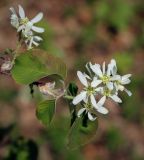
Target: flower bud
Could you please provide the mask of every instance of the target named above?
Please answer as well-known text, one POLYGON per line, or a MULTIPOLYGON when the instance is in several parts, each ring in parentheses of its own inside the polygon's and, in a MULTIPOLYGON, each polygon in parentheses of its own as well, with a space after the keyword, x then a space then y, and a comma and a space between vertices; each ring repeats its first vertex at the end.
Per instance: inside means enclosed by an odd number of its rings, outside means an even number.
POLYGON ((1 72, 6 72, 11 70, 13 65, 12 66, 12 62, 10 61, 5 61, 1 66, 1 72))
POLYGON ((49 82, 44 85, 40 85, 38 86, 41 93, 45 95, 52 96, 52 97, 57 98, 61 97, 64 93, 65 89, 64 91, 64 86, 58 87, 56 87, 56 83, 54 82, 49 82))

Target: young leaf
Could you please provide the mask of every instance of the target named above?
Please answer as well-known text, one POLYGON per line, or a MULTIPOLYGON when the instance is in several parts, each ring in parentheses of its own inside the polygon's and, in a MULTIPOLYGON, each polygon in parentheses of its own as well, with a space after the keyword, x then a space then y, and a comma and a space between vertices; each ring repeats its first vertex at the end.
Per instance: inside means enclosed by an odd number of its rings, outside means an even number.
POLYGON ((77 118, 70 130, 68 137, 68 147, 71 149, 75 149, 81 146, 86 144, 92 139, 93 139, 96 133, 97 127, 98 129, 98 122, 97 118, 96 121, 89 121, 88 119, 87 124, 87 126, 83 126, 82 121, 84 120, 81 118, 77 118))
POLYGON ((15 64, 11 72, 12 76, 17 83, 24 84, 30 84, 42 78, 53 75, 58 75, 63 79, 65 79, 66 75, 66 66, 64 62, 59 58, 53 56, 44 51, 40 50, 33 50, 25 53, 23 53, 16 59, 15 64))
POLYGON ((42 101, 41 104, 40 102, 36 110, 36 115, 39 120, 45 125, 48 126, 52 120, 53 117, 55 112, 55 107, 56 103, 55 105, 55 100, 44 100, 46 101, 42 101))

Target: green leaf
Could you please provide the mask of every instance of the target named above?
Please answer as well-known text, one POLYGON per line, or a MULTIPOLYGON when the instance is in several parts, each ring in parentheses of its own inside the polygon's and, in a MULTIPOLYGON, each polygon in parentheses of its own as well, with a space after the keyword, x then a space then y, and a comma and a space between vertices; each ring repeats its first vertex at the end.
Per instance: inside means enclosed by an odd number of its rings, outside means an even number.
POLYGON ((97 118, 96 121, 92 121, 88 120, 86 126, 83 126, 83 119, 81 118, 77 118, 77 119, 72 126, 69 133, 68 138, 68 147, 71 149, 75 149, 90 142, 94 137, 96 133, 96 131, 98 127, 98 122, 97 118))
POLYGON ((78 88, 76 84, 72 82, 71 82, 68 87, 68 89, 69 93, 73 96, 76 96, 78 91, 78 88))
POLYGON ((55 107, 56 103, 55 105, 55 100, 45 100, 47 101, 40 102, 36 110, 36 115, 39 120, 45 125, 48 126, 52 120, 53 117, 55 112, 55 107))
POLYGON ((16 59, 15 64, 11 72, 12 76, 17 83, 24 84, 30 84, 42 78, 53 75, 58 75, 63 79, 65 79, 66 75, 66 67, 65 63, 60 59, 61 58, 55 57, 42 50, 32 50, 25 53, 21 53, 21 55, 16 59))

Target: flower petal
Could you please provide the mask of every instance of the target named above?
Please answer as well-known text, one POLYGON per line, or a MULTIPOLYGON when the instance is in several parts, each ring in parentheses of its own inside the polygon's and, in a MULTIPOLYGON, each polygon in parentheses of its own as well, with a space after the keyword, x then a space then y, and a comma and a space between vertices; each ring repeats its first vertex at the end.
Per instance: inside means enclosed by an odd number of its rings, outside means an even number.
POLYGON ((42 38, 38 36, 34 36, 34 40, 38 41, 42 41, 43 39, 42 38))
POLYGON ((131 76, 131 74, 127 74, 127 75, 122 76, 121 83, 124 84, 128 84, 132 81, 129 79, 131 76))
POLYGON ((111 96, 110 96, 114 101, 118 103, 122 103, 122 101, 117 95, 113 95, 111 96))
POLYGON ((17 32, 19 32, 25 28, 25 27, 26 26, 22 25, 18 28, 17 32))
POLYGON ((103 87, 99 87, 95 89, 96 92, 100 92, 102 95, 104 91, 103 88, 103 87))
POLYGON ((83 91, 75 97, 72 102, 75 106, 76 105, 83 100, 86 99, 86 93, 88 92, 85 91, 83 91))
POLYGON ((41 12, 37 14, 31 21, 32 23, 36 23, 40 21, 43 17, 43 13, 41 12))
POLYGON ((10 7, 10 11, 14 14, 16 15, 16 12, 14 8, 12 7, 10 7))
POLYGON ((109 111, 104 107, 100 107, 96 110, 100 113, 103 114, 107 114, 109 111))
POLYGON ((32 25, 32 30, 38 33, 43 33, 45 31, 44 28, 33 26, 32 25))
POLYGON ((88 84, 87 80, 85 76, 82 72, 78 71, 77 70, 77 75, 82 84, 87 87, 88 85, 88 84))
POLYGON ((127 74, 123 76, 122 75, 122 79, 127 79, 131 77, 133 75, 131 74, 127 74))
POLYGON ((105 62, 103 62, 103 74, 105 74, 105 62))
POLYGON ((103 80, 97 80, 97 77, 94 77, 92 82, 91 83, 91 87, 95 87, 99 85, 102 81, 103 80))
POLYGON ((97 76, 102 77, 102 75, 103 75, 99 64, 92 65, 92 63, 90 66, 92 70, 97 76))
POLYGON ((19 5, 19 14, 22 19, 26 18, 25 17, 25 12, 21 5, 19 5))
POLYGON ((95 117, 93 117, 90 112, 88 112, 88 116, 89 120, 93 121, 97 118, 95 117))
POLYGON ((120 81, 121 80, 121 76, 119 75, 115 75, 110 78, 111 81, 115 81, 119 80, 120 81))
POLYGON ((92 93, 90 97, 92 105, 96 108, 97 108, 97 106, 95 98, 93 94, 92 93))
POLYGON ((82 108, 78 111, 77 115, 79 118, 80 116, 86 109, 87 108, 82 108))
POLYGON ((132 96, 132 92, 128 90, 125 88, 124 91, 129 95, 127 96, 132 96))
POLYGON ((85 66, 90 76, 92 76, 92 75, 90 67, 90 63, 92 62, 88 62, 85 66))
POLYGON ((99 100, 98 104, 97 102, 98 107, 103 106, 106 100, 106 96, 104 96, 99 100))
POLYGON ((108 64, 107 73, 108 76, 110 76, 111 72, 113 68, 114 67, 110 64, 108 64))
POLYGON ((111 82, 109 82, 106 84, 109 90, 112 90, 113 88, 113 83, 111 82))

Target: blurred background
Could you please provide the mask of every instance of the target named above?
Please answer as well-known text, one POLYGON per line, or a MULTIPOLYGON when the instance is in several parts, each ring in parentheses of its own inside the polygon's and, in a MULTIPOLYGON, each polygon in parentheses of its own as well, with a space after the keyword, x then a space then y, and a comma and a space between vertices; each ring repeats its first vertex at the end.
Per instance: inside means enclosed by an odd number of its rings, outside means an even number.
POLYGON ((28 17, 32 18, 41 10, 44 14, 44 20, 38 25, 45 28, 46 32, 42 35, 44 40, 39 47, 50 53, 63 59, 67 65, 68 71, 67 83, 73 81, 80 85, 76 76, 76 70, 83 70, 86 63, 90 61, 97 63, 101 63, 104 61, 109 62, 112 58, 116 59, 118 67, 118 73, 122 74, 132 73, 132 82, 127 88, 131 90, 133 94, 130 98, 124 93, 121 94, 123 102, 120 106, 108 100, 106 105, 110 112, 106 117, 99 117, 99 126, 94 140, 90 143, 76 150, 68 150, 65 145, 66 137, 70 121, 68 107, 65 101, 60 100, 57 105, 57 111, 52 128, 47 129, 36 119, 35 112, 37 98, 32 98, 28 87, 16 84, 12 78, 8 76, 0 75, 0 160, 51 160, 144 160, 144 91, 144 4, 144 0, 40 0, 22 0, 0 0, 0 53, 7 48, 15 48, 17 39, 15 30, 10 26, 10 13, 9 8, 12 6, 16 8, 20 3, 24 8, 28 17))

